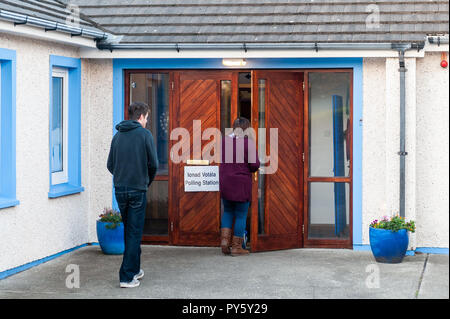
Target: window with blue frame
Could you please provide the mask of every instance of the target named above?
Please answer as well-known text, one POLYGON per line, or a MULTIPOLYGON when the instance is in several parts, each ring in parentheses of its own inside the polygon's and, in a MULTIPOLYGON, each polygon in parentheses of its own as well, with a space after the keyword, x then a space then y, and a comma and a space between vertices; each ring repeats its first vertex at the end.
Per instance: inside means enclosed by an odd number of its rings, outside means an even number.
POLYGON ((50 56, 50 104, 49 127, 49 159, 50 189, 48 194, 49 198, 53 198, 82 192, 84 189, 81 185, 81 64, 80 59, 57 56, 50 56))
POLYGON ((15 113, 16 107, 16 53, 12 50, 0 48, 0 208, 4 208, 18 205, 19 201, 16 198, 16 117, 15 113))
POLYGON ((54 68, 52 74, 52 91, 51 104, 52 120, 50 124, 50 138, 51 164, 52 184, 56 184, 67 183, 68 179, 67 160, 67 139, 68 135, 67 129, 68 111, 67 113, 68 97, 68 82, 67 70, 58 68, 54 68))

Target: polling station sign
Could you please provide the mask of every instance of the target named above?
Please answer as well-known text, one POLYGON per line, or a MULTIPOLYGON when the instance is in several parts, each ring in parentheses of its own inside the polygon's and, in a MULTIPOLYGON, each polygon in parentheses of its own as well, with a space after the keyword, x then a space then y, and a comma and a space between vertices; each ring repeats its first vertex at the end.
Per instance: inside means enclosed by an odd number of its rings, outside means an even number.
POLYGON ((184 188, 185 192, 210 192, 219 191, 219 166, 184 166, 184 188))

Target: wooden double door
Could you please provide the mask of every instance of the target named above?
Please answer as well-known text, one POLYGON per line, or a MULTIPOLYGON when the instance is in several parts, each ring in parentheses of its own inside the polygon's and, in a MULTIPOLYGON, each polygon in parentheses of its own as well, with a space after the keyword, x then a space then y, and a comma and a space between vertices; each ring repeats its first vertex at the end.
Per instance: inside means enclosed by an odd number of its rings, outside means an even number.
MULTIPOLYGON (((303 247, 303 122, 303 72, 275 70, 182 70, 168 72, 169 80, 169 128, 172 135, 168 144, 169 161, 167 174, 168 186, 168 229, 167 236, 145 236, 143 241, 175 245, 220 246, 220 223, 222 208, 219 192, 185 192, 184 171, 187 165, 186 160, 200 160, 211 154, 211 145, 220 145, 211 130, 217 129, 223 133, 226 128, 231 128, 233 120, 238 116, 248 116, 254 130, 256 142, 262 162, 260 170, 252 176, 253 186, 253 194, 248 216, 248 225, 250 248, 252 252, 303 247)), ((209 165, 221 165, 212 161, 209 165)))

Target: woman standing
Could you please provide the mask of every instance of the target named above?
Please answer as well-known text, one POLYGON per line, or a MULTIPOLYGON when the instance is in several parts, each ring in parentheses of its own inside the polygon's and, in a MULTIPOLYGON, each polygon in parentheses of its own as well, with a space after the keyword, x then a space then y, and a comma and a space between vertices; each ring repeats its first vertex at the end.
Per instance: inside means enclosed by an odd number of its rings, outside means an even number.
POLYGON ((233 256, 248 255, 249 251, 242 248, 243 239, 246 223, 248 209, 251 201, 252 191, 252 173, 257 171, 260 165, 255 142, 245 134, 246 129, 250 127, 250 123, 248 119, 240 117, 234 121, 232 134, 225 136, 222 140, 222 161, 219 168, 220 184, 220 191, 224 209, 221 221, 221 246, 223 254, 230 254, 233 256), (235 219, 234 224, 234 233, 232 238, 233 219, 235 219))

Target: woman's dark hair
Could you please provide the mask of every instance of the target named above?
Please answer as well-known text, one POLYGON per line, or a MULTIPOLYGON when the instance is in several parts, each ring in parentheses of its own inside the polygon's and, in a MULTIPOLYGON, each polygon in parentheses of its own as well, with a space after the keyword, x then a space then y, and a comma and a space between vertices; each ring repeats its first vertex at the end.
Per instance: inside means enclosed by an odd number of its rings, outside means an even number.
POLYGON ((133 102, 128 108, 128 114, 129 120, 138 120, 142 114, 143 115, 145 116, 149 111, 149 107, 146 103, 140 102, 133 102))
POLYGON ((244 131, 248 128, 250 127, 250 122, 247 118, 243 117, 237 117, 233 124, 233 129, 236 130, 237 128, 241 128, 243 132, 244 131))

